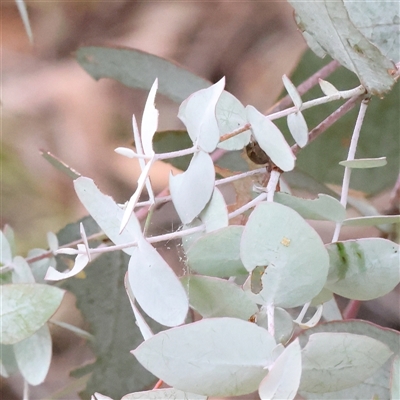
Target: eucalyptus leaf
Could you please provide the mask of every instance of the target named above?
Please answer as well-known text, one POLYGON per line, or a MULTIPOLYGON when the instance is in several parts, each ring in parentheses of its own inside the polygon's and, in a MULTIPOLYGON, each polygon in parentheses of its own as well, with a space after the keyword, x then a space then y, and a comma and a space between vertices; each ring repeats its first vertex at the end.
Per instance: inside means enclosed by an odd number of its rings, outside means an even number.
POLYGON ((336 391, 354 386, 362 382, 369 377, 383 365, 393 353, 387 345, 373 338, 363 335, 357 335, 349 333, 314 333, 309 338, 309 340, 302 352, 303 369, 300 389, 308 392, 321 393, 336 391))
POLYGON ((215 174, 213 162, 209 154, 200 150, 193 157, 188 169, 183 173, 175 176, 171 174, 169 183, 172 200, 176 210, 182 222, 185 224, 192 222, 194 218, 198 216, 205 207, 212 195, 214 188, 215 174))
POLYGON ((380 215, 378 216, 361 217, 351 218, 347 219, 343 221, 343 226, 375 226, 379 225, 388 224, 400 223, 400 215, 380 215))
POLYGON ((49 370, 52 356, 52 341, 49 328, 46 323, 37 332, 25 339, 15 344, 14 345, 14 353, 20 371, 25 380, 31 385, 35 386, 43 383, 49 370))
POLYGON ((283 135, 276 125, 252 106, 246 106, 246 112, 248 121, 251 125, 251 130, 261 148, 271 159, 276 165, 284 171, 289 171, 293 169, 295 165, 295 157, 290 147, 286 141, 283 135))
POLYGON ((396 356, 393 361, 391 375, 390 389, 391 393, 391 399, 393 399, 400 398, 400 357, 396 356))
POLYGON ((342 222, 346 216, 346 211, 339 201, 328 195, 320 193, 316 199, 304 199, 281 192, 277 192, 274 196, 274 201, 287 206, 293 209, 306 219, 319 220, 327 220, 337 222, 342 222))
POLYGON ((352 168, 357 168, 362 169, 369 168, 373 168, 385 166, 387 163, 386 157, 382 157, 380 158, 371 158, 361 159, 347 160, 339 162, 339 164, 345 167, 352 168))
POLYGON ((347 298, 361 300, 368 300, 383 296, 391 291, 400 281, 399 258, 399 245, 385 239, 379 238, 366 238, 362 239, 352 240, 334 243, 327 245, 330 261, 330 267, 326 287, 333 292, 347 298))
POLYGON ((11 247, 6 237, 2 231, 0 231, 0 239, 1 245, 0 258, 0 262, 2 265, 6 265, 11 263, 12 261, 12 254, 11 247))
POLYGON ((188 298, 182 285, 173 271, 166 262, 159 254, 155 248, 148 243, 145 239, 141 239, 134 250, 130 260, 128 269, 129 283, 133 294, 144 311, 153 319, 163 325, 168 326, 174 326, 182 324, 185 320, 188 310, 188 298))
MULTIPOLYGON (((221 136, 228 134, 242 127, 247 123, 246 112, 245 108, 237 98, 227 91, 223 91, 218 101, 216 108, 216 116, 221 136)), ((218 147, 227 150, 241 150, 249 143, 251 134, 250 129, 240 134, 218 144, 218 147)))
POLYGON ((205 224, 207 233, 222 228, 227 227, 229 223, 228 210, 223 196, 219 189, 215 187, 212 195, 210 200, 204 209, 200 214, 199 219, 205 224))
MULTIPOLYGON (((349 320, 345 321, 335 321, 318 325, 310 329, 304 331, 299 335, 300 343, 304 348, 309 337, 313 334, 319 332, 335 332, 352 333, 358 335, 363 335, 377 340, 387 345, 391 351, 398 355, 400 354, 400 335, 398 331, 378 326, 366 321, 356 320, 349 320)), ((390 399, 389 389, 390 373, 392 366, 392 360, 390 359, 370 377, 359 384, 350 388, 332 392, 324 393, 312 393, 301 391, 300 394, 305 398, 312 400, 334 400, 365 399, 370 398, 373 393, 381 399, 390 399)))
POLYGON ((211 396, 238 396, 255 391, 266 374, 264 367, 276 345, 272 336, 264 329, 252 323, 233 318, 211 318, 172 329, 158 334, 143 343, 132 352, 142 365, 169 385, 180 390, 211 396))
MULTIPOLYGON (((347 2, 339 1, 332 2, 327 0, 323 1, 314 0, 306 2, 289 1, 296 11, 296 21, 301 31, 307 31, 306 41, 311 36, 325 51, 347 68, 356 73, 364 87, 372 94, 381 95, 390 90, 394 83, 394 79, 389 72, 395 65, 383 54, 381 50, 370 42, 357 26, 371 24, 373 29, 381 24, 380 18, 366 21, 364 17, 360 17, 355 23, 350 17, 346 7, 347 2)), ((390 18, 399 14, 398 8, 394 5, 382 9, 378 6, 374 7, 375 16, 386 14, 390 18)))
POLYGON ((236 226, 232 225, 207 234, 201 237, 190 246, 186 254, 187 258, 187 262, 190 269, 200 274, 217 277, 227 277, 241 275, 248 275, 240 258, 240 242, 243 231, 243 226, 236 226))
POLYGON ((257 296, 260 304, 272 304, 282 307, 296 307, 309 301, 319 293, 325 284, 329 266, 329 258, 319 235, 305 221, 297 212, 281 204, 262 202, 254 210, 249 218, 242 236, 240 252, 242 261, 247 270, 251 271, 258 266, 267 266, 262 279, 263 288, 257 296))
POLYGON ((339 90, 335 88, 336 87, 329 82, 321 79, 319 79, 319 84, 321 89, 323 93, 327 96, 337 95, 340 96, 340 94, 339 90))
POLYGON ((291 99, 295 107, 299 110, 301 109, 302 104, 302 100, 300 95, 298 92, 296 87, 286 75, 283 75, 282 78, 283 83, 287 92, 291 99))
POLYGON ((15 283, 35 283, 35 279, 31 269, 29 265, 26 260, 22 257, 20 256, 16 256, 13 261, 12 282, 15 283))
POLYGON ((22 19, 25 30, 31 44, 33 44, 33 35, 29 19, 26 3, 22 0, 15 0, 21 19, 22 19))
POLYGON ((224 317, 229 317, 247 320, 258 311, 257 305, 251 301, 240 287, 233 283, 222 279, 204 276, 188 275, 180 278, 189 298, 190 306, 200 314, 203 318, 224 317))
POLYGON ((141 392, 131 393, 124 396, 121 400, 206 400, 207 396, 200 395, 192 393, 186 392, 172 388, 165 389, 159 389, 141 392))
POLYGON ((8 284, 2 286, 2 291, 1 324, 1 344, 14 344, 23 340, 39 330, 50 318, 61 304, 65 291, 58 288, 47 285, 32 283, 23 283, 18 284, 8 284))
POLYGON ((269 369, 268 375, 264 378, 259 387, 259 395, 262 400, 279 400, 284 399, 291 400, 295 398, 300 382, 302 367, 301 348, 297 339, 288 346, 269 369))
POLYGON ((76 53, 76 57, 79 64, 96 80, 103 78, 111 78, 119 81, 128 87, 139 88, 149 90, 155 79, 158 77, 159 83, 158 92, 177 102, 181 102, 191 94, 199 90, 210 86, 212 84, 204 79, 199 77, 180 66, 165 59, 139 50, 119 47, 109 47, 89 46, 79 48, 76 53))
MULTIPOLYGON (((44 283, 44 278, 49 267, 56 268, 56 260, 53 256, 51 257, 47 257, 37 261, 29 263, 35 280, 38 283, 44 283)), ((30 258, 43 255, 49 251, 42 249, 36 248, 28 251, 28 258, 30 258)))
POLYGON ((179 109, 178 117, 186 126, 188 133, 194 144, 198 145, 202 150, 209 153, 215 150, 219 141, 219 129, 216 117, 216 105, 225 85, 225 78, 222 79, 207 89, 202 89, 190 95, 181 105, 179 109))
POLYGON ((143 113, 141 127, 141 138, 144 154, 150 156, 154 154, 153 146, 152 143, 153 137, 157 129, 158 123, 158 111, 155 107, 155 98, 158 86, 158 79, 156 78, 152 86, 148 95, 143 113))
POLYGON ((300 147, 304 147, 308 141, 308 129, 307 124, 302 113, 300 111, 298 112, 289 114, 287 117, 287 124, 290 132, 292 136, 300 147))
MULTIPOLYGON (((116 244, 123 244, 133 242, 142 236, 140 225, 134 214, 132 214, 124 230, 120 235, 120 225, 124 215, 124 210, 119 207, 110 196, 104 195, 97 187, 91 178, 81 177, 74 181, 74 187, 79 199, 93 218, 109 238, 116 244)), ((133 247, 122 249, 128 254, 132 254, 133 247)))

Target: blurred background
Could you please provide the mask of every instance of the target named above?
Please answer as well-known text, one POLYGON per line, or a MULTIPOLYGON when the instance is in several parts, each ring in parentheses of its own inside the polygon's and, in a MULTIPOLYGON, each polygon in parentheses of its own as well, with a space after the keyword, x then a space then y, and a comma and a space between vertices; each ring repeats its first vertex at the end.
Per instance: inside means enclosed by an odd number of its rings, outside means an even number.
MULTIPOLYGON (((114 153, 115 147, 132 145, 131 116, 135 114, 139 122, 147 95, 145 91, 128 88, 117 82, 105 79, 96 82, 75 62, 74 53, 81 45, 118 45, 139 49, 180 63, 196 74, 214 82, 226 75, 227 89, 246 105, 250 104, 265 112, 275 101, 282 90, 281 76, 293 70, 307 47, 294 22, 292 8, 284 1, 245 2, 223 1, 201 2, 167 1, 151 2, 121 0, 106 2, 93 0, 74 2, 27 2, 35 43, 30 45, 15 3, 2 1, 1 6, 2 109, 1 120, 2 133, 1 162, 2 171, 1 212, 2 225, 9 224, 15 231, 19 255, 34 247, 46 247, 46 231, 56 232, 69 222, 75 221, 86 214, 76 197, 71 180, 53 167, 40 155, 40 149, 49 151, 85 176, 92 178, 104 193, 110 194, 119 202, 124 202, 134 191, 139 170, 135 162, 114 153)), ((91 353, 81 348, 68 332, 56 330, 55 356, 47 382, 34 390, 31 399, 42 399, 68 382, 68 370, 89 358, 91 353)), ((363 311, 364 319, 376 313, 378 323, 398 324, 398 294, 363 311)), ((159 95, 155 101, 160 113, 159 130, 183 128, 176 117, 179 105, 159 95)), ((170 167, 159 163, 150 175, 157 192, 167 185, 170 167)), ((83 323, 77 312, 72 312, 74 300, 71 296, 60 311, 60 318, 79 326, 83 323)), ((388 190, 374 199, 379 210, 389 205, 388 190)), ((349 237, 378 235, 377 230, 349 230, 349 237)), ((11 380, 14 392, 20 393, 21 381, 11 380)), ((14 395, 3 387, 7 399, 12 400, 14 395)))

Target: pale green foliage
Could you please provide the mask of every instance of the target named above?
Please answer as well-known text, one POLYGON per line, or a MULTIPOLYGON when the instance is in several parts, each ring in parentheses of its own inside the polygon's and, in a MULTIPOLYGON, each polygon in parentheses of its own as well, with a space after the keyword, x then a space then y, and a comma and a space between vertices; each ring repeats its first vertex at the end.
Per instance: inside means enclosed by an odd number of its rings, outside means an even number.
MULTIPOLYGON (((48 233, 49 251, 34 248, 27 259, 15 255, 13 233, 7 226, 1 234, 2 294, 2 376, 8 376, 18 369, 28 384, 37 385, 44 380, 50 364, 51 342, 47 323, 61 302, 65 291, 41 282, 68 279, 62 284, 76 294, 79 306, 93 329, 93 336, 65 324, 58 324, 92 341, 97 361, 91 366, 93 372, 82 398, 88 398, 96 389, 108 395, 95 393, 92 399, 109 399, 108 394, 128 399, 204 399, 208 396, 239 396, 258 390, 261 399, 294 399, 298 392, 305 397, 323 399, 372 398, 376 393, 383 398, 398 396, 399 334, 357 321, 334 321, 342 318, 333 294, 338 294, 349 299, 368 300, 385 295, 399 283, 399 245, 389 240, 374 238, 339 241, 326 245, 305 219, 334 221, 337 234, 342 225, 361 226, 399 223, 400 216, 381 216, 363 204, 359 206, 372 216, 345 219, 350 169, 367 169, 385 166, 386 157, 355 159, 355 147, 340 164, 346 168, 340 202, 325 193, 313 199, 304 199, 277 191, 280 175, 296 168, 296 146, 290 146, 275 119, 286 117, 289 131, 299 147, 307 146, 309 137, 308 123, 302 111, 313 106, 342 99, 387 93, 394 83, 392 58, 397 57, 399 16, 387 1, 382 8, 369 2, 365 9, 350 1, 293 2, 298 23, 311 47, 320 55, 327 52, 356 74, 364 88, 340 92, 328 81, 319 81, 324 96, 312 102, 303 100, 294 84, 284 75, 283 82, 294 107, 266 116, 250 105, 244 107, 239 100, 224 90, 225 78, 214 85, 165 60, 135 50, 93 47, 80 48, 77 53, 78 62, 95 78, 112 77, 129 86, 150 89, 139 131, 134 117, 133 126, 136 149, 117 148, 117 153, 130 158, 139 158, 141 172, 136 190, 122 208, 100 191, 92 180, 81 176, 52 156, 46 155, 50 162, 73 178, 77 196, 98 225, 94 230, 85 222, 67 229, 68 239, 48 233), (267 183, 255 188, 253 198, 231 212, 217 185, 251 177, 252 171, 222 181, 216 178, 212 153, 218 147, 229 151, 241 149, 255 141, 271 162, 267 183), (188 129, 184 145, 174 152, 157 143, 158 111, 155 107, 156 90, 181 103, 178 116, 188 129), (182 228, 160 236, 149 236, 134 213, 137 207, 148 205, 152 208, 171 200, 182 223, 182 228), (154 162, 188 156, 191 162, 180 164, 184 172, 169 176, 170 197, 156 199, 148 176, 154 162), (188 273, 179 278, 151 243, 181 239, 188 273), (155 380, 128 354, 129 349, 141 365, 173 388, 142 392, 155 380), (56 269, 55 258, 57 254, 76 255, 74 265, 68 271, 60 258, 56 269), (109 246, 92 241, 90 234, 101 230, 114 244, 109 246), (195 323, 188 316, 189 307, 203 318, 195 323), (230 220, 242 216, 243 226, 230 224, 230 220), (295 327, 302 329, 298 339, 291 340, 295 327), (145 186, 149 199, 139 203, 145 186), (77 248, 63 246, 80 238, 77 248), (89 276, 85 279, 74 279, 82 271, 89 276), (376 26, 382 17, 388 28, 376 26), (303 307, 296 319, 294 307, 303 307), (318 324, 322 317, 328 323, 318 324)), ((311 181, 311 185, 330 193, 323 183, 311 181)))

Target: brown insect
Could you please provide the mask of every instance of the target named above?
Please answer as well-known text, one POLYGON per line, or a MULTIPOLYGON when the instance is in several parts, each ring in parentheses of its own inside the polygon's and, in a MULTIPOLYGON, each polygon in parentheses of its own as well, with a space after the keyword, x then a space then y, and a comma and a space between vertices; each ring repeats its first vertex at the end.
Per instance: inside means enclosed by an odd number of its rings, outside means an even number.
POLYGON ((246 147, 246 151, 247 155, 250 159, 252 161, 257 164, 263 165, 265 164, 269 164, 271 161, 267 154, 264 152, 256 141, 250 141, 250 142, 246 147))

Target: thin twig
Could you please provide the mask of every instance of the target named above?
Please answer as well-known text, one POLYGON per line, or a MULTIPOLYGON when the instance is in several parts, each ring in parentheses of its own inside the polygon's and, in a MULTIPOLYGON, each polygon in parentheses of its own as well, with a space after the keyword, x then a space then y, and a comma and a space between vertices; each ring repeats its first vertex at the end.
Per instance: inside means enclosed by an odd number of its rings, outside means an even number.
MULTIPOLYGON (((348 154, 347 160, 354 160, 360 133, 368 105, 370 99, 364 99, 361 104, 360 108, 354 129, 349 149, 348 154)), ((343 179, 341 197, 340 201, 343 207, 346 208, 351 172, 351 168, 345 166, 345 170, 343 179)), ((338 240, 342 224, 337 222, 335 229, 333 237, 331 242, 335 242, 338 240)))

